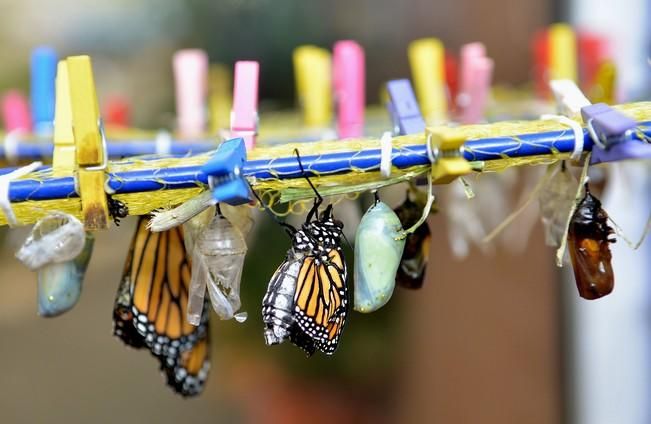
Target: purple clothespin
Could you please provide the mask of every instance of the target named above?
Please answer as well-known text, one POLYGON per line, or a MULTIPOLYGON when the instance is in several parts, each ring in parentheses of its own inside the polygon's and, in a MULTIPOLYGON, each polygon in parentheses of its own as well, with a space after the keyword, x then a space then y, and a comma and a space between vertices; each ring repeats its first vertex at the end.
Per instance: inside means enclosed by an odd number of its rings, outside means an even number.
POLYGON ((591 164, 618 161, 629 159, 651 159, 651 144, 638 140, 633 139, 632 134, 638 123, 634 120, 603 103, 599 103, 581 108, 581 115, 592 137, 595 142, 592 151, 591 164))
POLYGON ((391 80, 387 84, 387 89, 390 100, 387 107, 392 117, 394 128, 394 132, 399 135, 404 135, 425 132, 425 122, 422 115, 411 84, 408 79, 391 80))

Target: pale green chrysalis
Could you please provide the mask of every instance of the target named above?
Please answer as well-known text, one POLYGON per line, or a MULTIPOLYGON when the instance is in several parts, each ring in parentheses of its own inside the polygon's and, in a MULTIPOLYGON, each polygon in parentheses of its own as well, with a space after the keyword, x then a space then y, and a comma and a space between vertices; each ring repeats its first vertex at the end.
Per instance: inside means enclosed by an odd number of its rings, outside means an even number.
POLYGON ((355 246, 354 273, 354 309, 360 312, 367 313, 375 311, 386 304, 394 291, 396 276, 405 244, 405 238, 401 237, 402 225, 397 215, 391 208, 381 201, 377 201, 363 216, 357 229, 355 246))
POLYGON ((75 258, 68 261, 56 263, 50 263, 37 270, 38 280, 37 293, 38 315, 45 317, 54 317, 60 315, 69 310, 76 304, 80 297, 83 279, 92 253, 94 241, 94 236, 87 232, 85 244, 80 254, 75 258))

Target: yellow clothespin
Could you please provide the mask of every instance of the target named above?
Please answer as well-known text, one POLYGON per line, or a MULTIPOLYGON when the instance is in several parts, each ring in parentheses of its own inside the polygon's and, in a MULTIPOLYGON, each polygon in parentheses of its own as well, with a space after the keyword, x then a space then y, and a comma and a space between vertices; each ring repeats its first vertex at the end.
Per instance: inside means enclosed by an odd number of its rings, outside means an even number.
POLYGON ((568 79, 578 83, 577 60, 577 47, 576 36, 570 25, 562 23, 550 25, 548 33, 549 45, 549 66, 550 80, 563 79, 568 79))
POLYGON ((616 82, 617 72, 615 64, 611 61, 604 61, 599 67, 594 78, 594 84, 590 91, 590 97, 593 103, 604 103, 612 105, 617 103, 616 96, 616 82))
POLYGON ((461 176, 471 173, 472 169, 469 162, 464 158, 461 147, 466 140, 460 132, 456 131, 452 128, 444 127, 429 127, 425 130, 427 131, 428 155, 432 163, 432 184, 446 184, 461 176))
POLYGON ((408 46, 408 55, 415 89, 422 113, 427 123, 432 124, 439 124, 448 121, 448 107, 445 74, 445 55, 443 43, 435 38, 427 38, 414 41, 408 46))
POLYGON ((210 66, 209 71, 209 99, 210 121, 211 134, 217 134, 220 130, 229 129, 230 125, 230 115, 232 107, 232 75, 230 69, 226 66, 222 64, 215 64, 210 66))
POLYGON ((331 124, 333 107, 332 92, 332 69, 330 52, 325 49, 309 45, 305 45, 295 49, 293 53, 293 61, 298 100, 303 112, 304 124, 309 127, 327 127, 331 124))
POLYGON ((105 187, 107 160, 106 145, 100 120, 98 101, 96 94, 91 61, 89 56, 74 56, 67 59, 67 63, 70 91, 70 102, 72 114, 72 126, 75 140, 78 190, 81 200, 83 221, 86 230, 94 230, 108 228, 109 214, 105 187))
POLYGON ((54 133, 53 142, 54 146, 53 153, 53 176, 61 176, 70 175, 74 172, 76 163, 75 150, 75 141, 72 126, 72 116, 70 98, 70 89, 67 63, 64 59, 58 62, 55 91, 56 89, 54 133))

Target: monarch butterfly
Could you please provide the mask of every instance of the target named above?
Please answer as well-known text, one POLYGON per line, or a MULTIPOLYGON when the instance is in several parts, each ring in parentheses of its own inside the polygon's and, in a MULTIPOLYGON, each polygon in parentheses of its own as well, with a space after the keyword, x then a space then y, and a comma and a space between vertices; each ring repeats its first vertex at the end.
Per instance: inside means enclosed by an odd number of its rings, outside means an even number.
POLYGON ((209 352, 209 313, 203 313, 199 326, 193 326, 187 320, 188 291, 191 277, 191 267, 186 255, 182 231, 179 227, 160 233, 150 232, 147 228, 147 217, 140 217, 126 262, 123 276, 118 291, 113 312, 114 332, 124 343, 138 349, 145 347, 160 360, 160 366, 167 378, 167 384, 182 396, 194 396, 201 392, 210 367, 209 352))
POLYGON ((585 188, 586 192, 584 197, 579 204, 571 219, 568 234, 568 241, 569 251, 578 290, 581 297, 591 300, 605 296, 612 292, 614 285, 614 275, 611 263, 611 253, 609 244, 617 241, 609 237, 613 234, 613 230, 607 223, 608 215, 601 207, 601 202, 591 194, 586 183, 585 188))
MULTIPOLYGON (((285 224, 292 237, 292 245, 288 252, 285 260, 271 278, 263 303, 263 321, 265 325, 265 340, 268 345, 278 344, 288 338, 294 344, 302 349, 310 356, 318 349, 326 354, 333 354, 337 347, 340 335, 345 325, 348 308, 348 289, 346 284, 347 270, 340 242, 342 236, 343 224, 332 217, 332 204, 318 217, 313 220, 323 199, 306 176, 307 181, 316 194, 317 198, 301 229, 297 230, 285 224)), ((299 165, 304 172, 299 156, 299 165)))
POLYGON ((330 204, 320 218, 312 222, 306 221, 302 228, 293 234, 293 243, 284 262, 273 275, 263 302, 263 320, 266 326, 265 333, 267 344, 278 344, 288 337, 290 341, 311 355, 318 349, 327 354, 332 354, 336 350, 339 338, 345 324, 348 307, 348 290, 346 284, 347 270, 342 250, 339 243, 342 233, 343 225, 332 218, 332 208, 330 204))

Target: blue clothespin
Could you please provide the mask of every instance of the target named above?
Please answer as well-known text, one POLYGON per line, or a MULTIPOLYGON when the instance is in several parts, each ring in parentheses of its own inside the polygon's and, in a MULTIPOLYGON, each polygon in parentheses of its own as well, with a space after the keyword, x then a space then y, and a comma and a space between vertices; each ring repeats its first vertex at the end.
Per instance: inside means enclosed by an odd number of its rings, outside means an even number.
POLYGON ((603 103, 583 107, 580 113, 595 143, 592 151, 591 164, 595 164, 630 159, 651 159, 651 144, 633 138, 634 130, 637 125, 636 121, 603 103))
POLYGON ((425 132, 425 122, 422 115, 411 84, 408 79, 391 80, 387 84, 387 89, 390 100, 387 107, 392 117, 394 128, 394 132, 398 135, 404 135, 425 132))
POLYGON ((31 109, 34 132, 40 135, 48 136, 52 134, 53 128, 55 105, 55 82, 58 58, 55 50, 49 47, 38 47, 32 51, 30 71, 31 75, 31 109))
POLYGON ((243 138, 235 138, 226 141, 221 144, 211 159, 202 166, 201 171, 207 175, 213 197, 216 202, 223 202, 232 205, 238 205, 247 203, 252 199, 249 186, 243 174, 243 167, 246 160, 246 148, 243 138))

